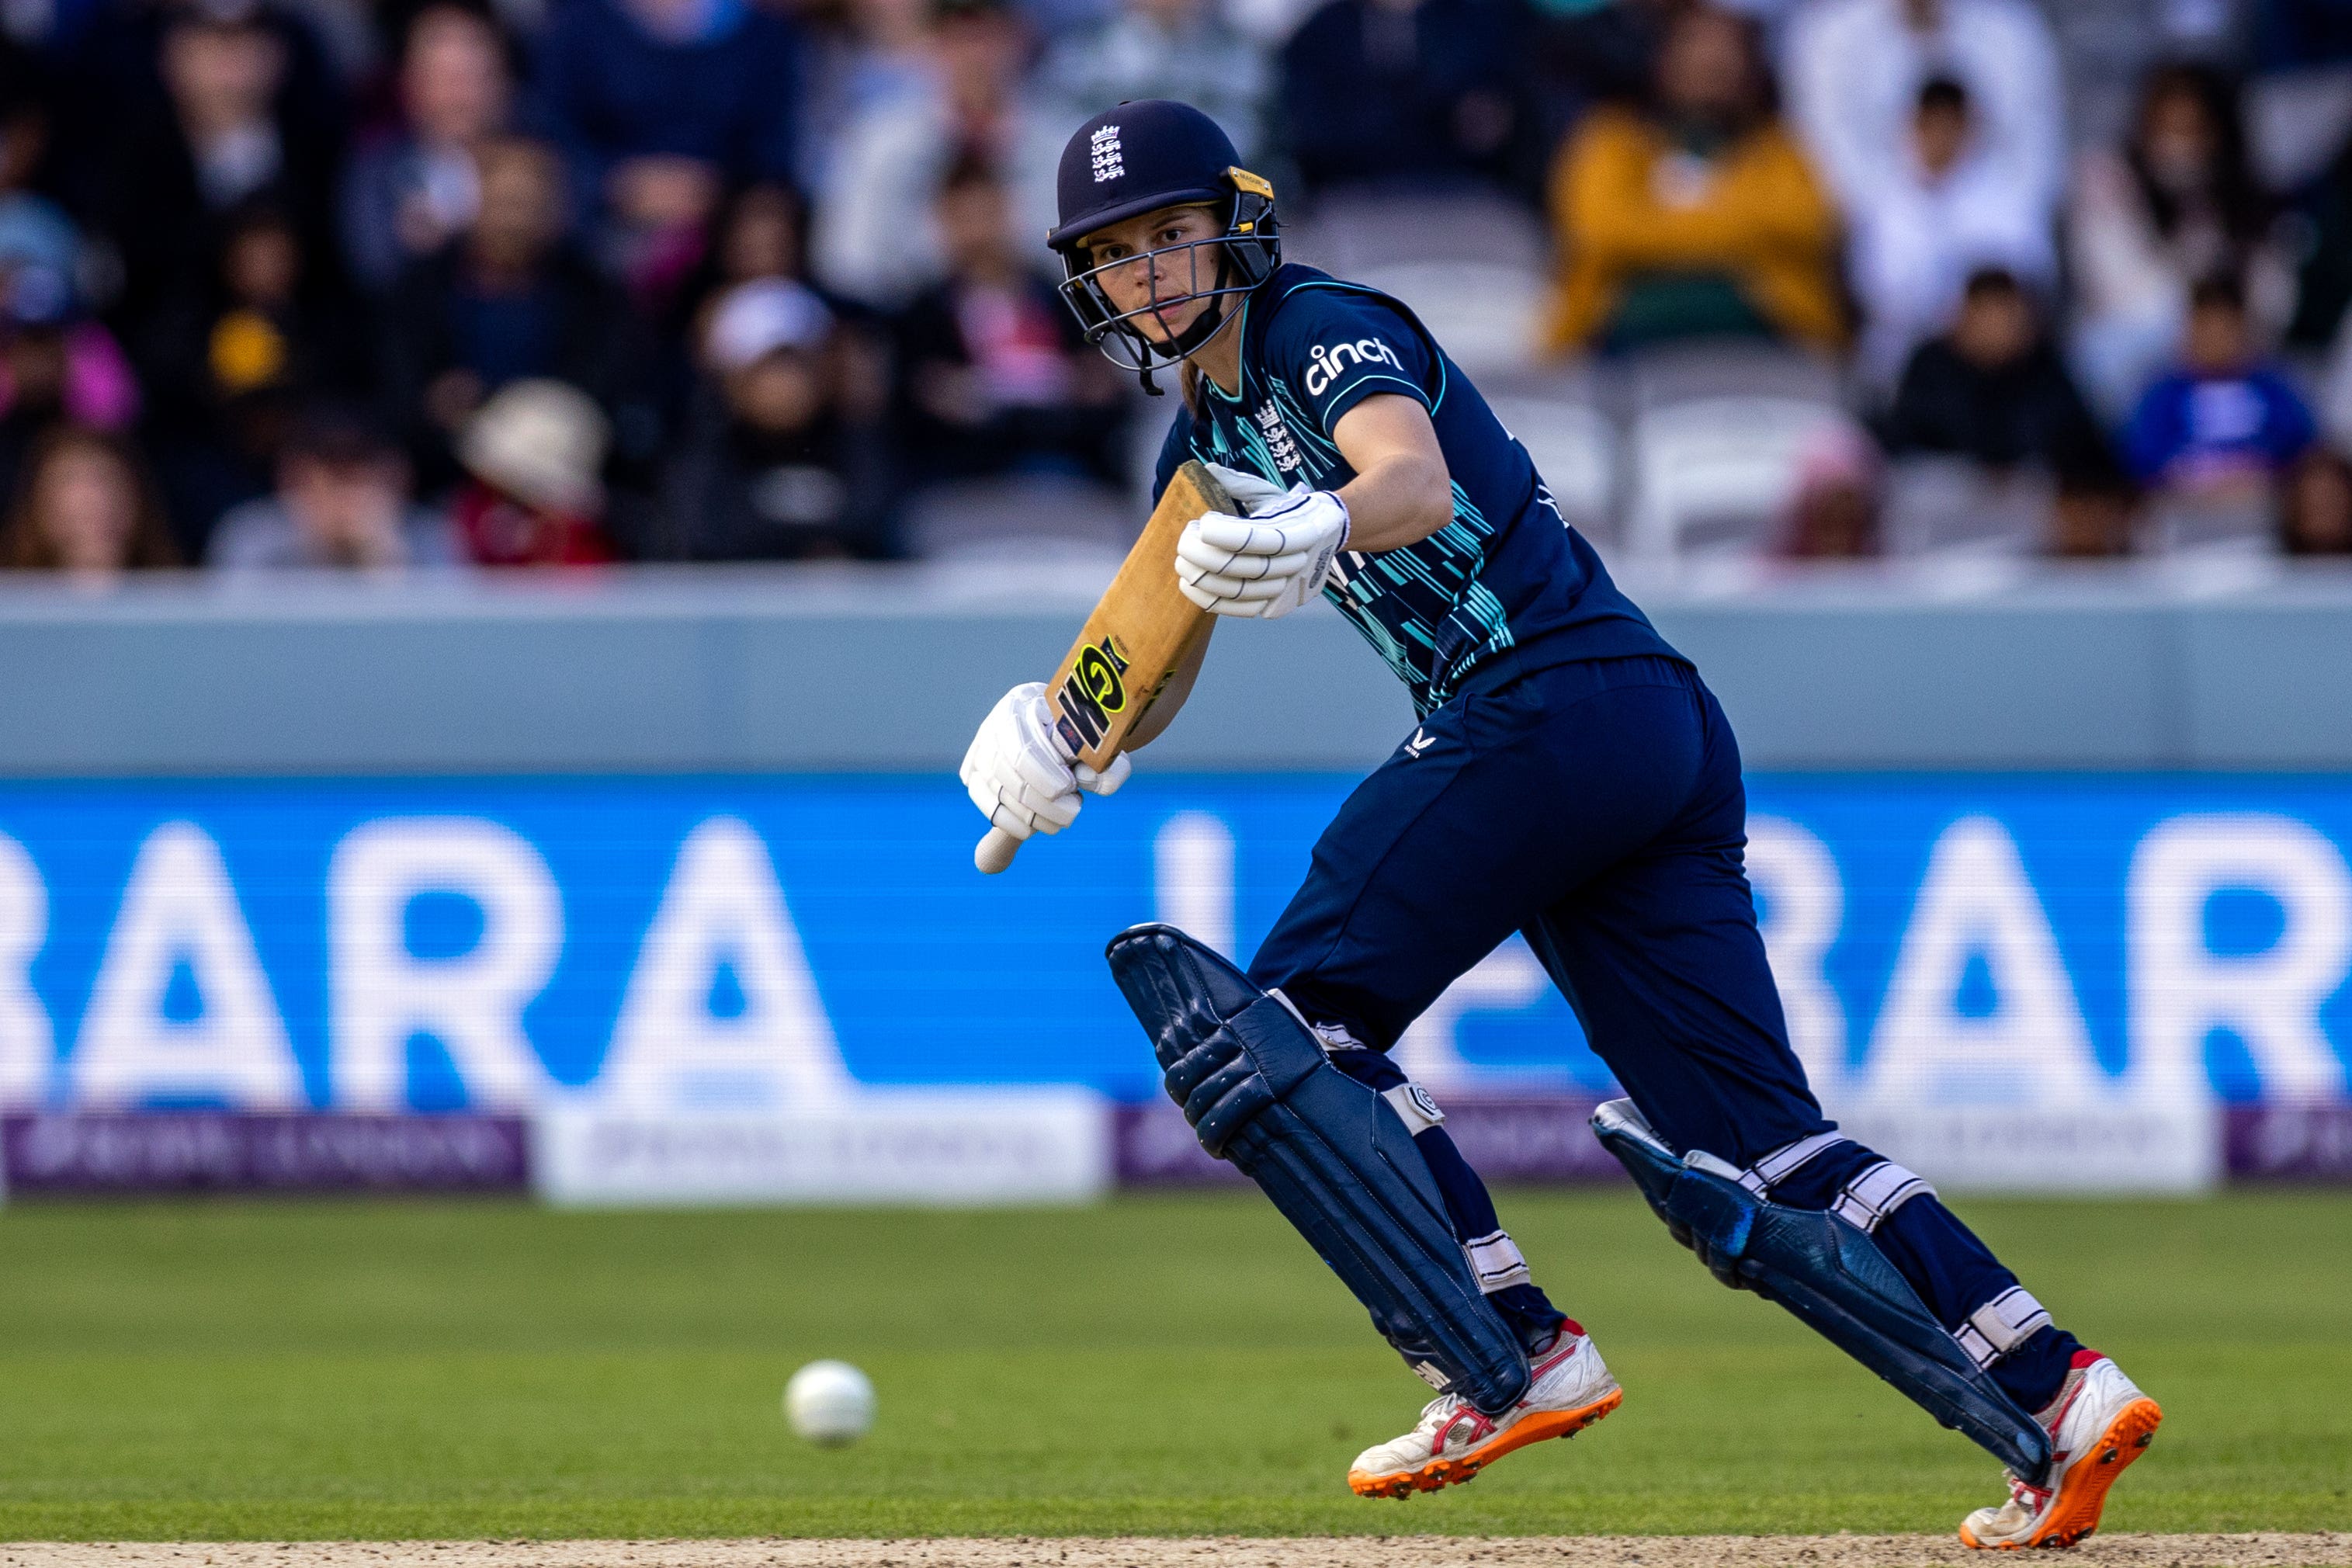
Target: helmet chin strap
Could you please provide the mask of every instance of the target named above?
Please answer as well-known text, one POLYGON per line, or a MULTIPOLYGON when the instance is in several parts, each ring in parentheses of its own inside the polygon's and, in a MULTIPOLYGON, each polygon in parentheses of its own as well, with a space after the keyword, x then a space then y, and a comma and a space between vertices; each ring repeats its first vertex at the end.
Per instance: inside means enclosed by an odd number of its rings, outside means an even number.
MULTIPOLYGON (((1181 333, 1173 335, 1166 343, 1153 346, 1171 364, 1181 364, 1209 345, 1240 316, 1237 310, 1227 309, 1223 296, 1213 298, 1211 307, 1181 333)), ((1154 378, 1154 371, 1160 367, 1147 363, 1139 369, 1141 384, 1148 395, 1163 395, 1154 378)))

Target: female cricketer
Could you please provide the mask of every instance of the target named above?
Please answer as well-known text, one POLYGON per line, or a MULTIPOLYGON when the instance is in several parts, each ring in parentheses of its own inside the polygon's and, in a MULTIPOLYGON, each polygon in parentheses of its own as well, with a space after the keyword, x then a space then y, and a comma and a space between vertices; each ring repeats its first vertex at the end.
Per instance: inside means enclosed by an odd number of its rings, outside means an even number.
MULTIPOLYGON (((1595 1127, 1672 1227, 1723 1279, 1780 1301, 1937 1415, 2008 1461, 2009 1500, 1969 1514, 1958 1533, 1973 1548, 2072 1545, 2096 1527, 2110 1483, 2145 1448, 2162 1415, 2113 1362, 2067 1333, 1918 1176, 1835 1132, 1792 1055, 1744 873, 1744 794, 1737 743, 1715 699, 1559 515, 1529 458, 1407 307, 1374 290, 1282 261, 1274 195, 1204 113, 1160 100, 1119 104, 1076 132, 1060 161, 1056 229, 1065 297, 1092 339, 1128 370, 1177 374, 1183 395, 1158 468, 1161 489, 1187 458, 1213 464, 1244 515, 1208 514, 1185 530, 1174 569, 1183 594, 1220 617, 1275 618, 1321 594, 1351 621, 1410 689, 1420 722, 1347 800, 1314 849, 1309 874, 1243 974, 1171 927, 1140 927, 1112 942, 1111 963, 1203 1142, 1252 1174, 1353 1289, 1413 1369, 1441 1391, 1412 1430, 1358 1457, 1348 1479, 1360 1495, 1400 1497, 1460 1481, 1517 1447, 1590 1426, 1623 1397, 1589 1334, 1543 1292, 1429 1097, 1384 1054, 1444 989, 1514 931, 1524 933, 1629 1099, 1603 1109, 1595 1127)), ((1011 690, 984 721, 961 772, 976 805, 1014 837, 1057 831, 1129 772, 1076 768, 1035 684, 1011 690)), ((1167 722, 1190 683, 1184 671, 1150 712, 1136 743, 1167 722)))

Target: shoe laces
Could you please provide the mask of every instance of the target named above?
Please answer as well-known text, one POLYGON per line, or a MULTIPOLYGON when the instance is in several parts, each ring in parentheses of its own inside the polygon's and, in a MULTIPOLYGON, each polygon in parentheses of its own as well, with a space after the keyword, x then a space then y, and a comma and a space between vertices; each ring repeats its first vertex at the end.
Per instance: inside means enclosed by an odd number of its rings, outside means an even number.
POLYGON ((1427 1433, 1433 1450, 1443 1450, 1459 1424, 1467 1423, 1467 1440, 1475 1444, 1496 1428, 1497 1423, 1458 1396, 1450 1394, 1438 1397, 1425 1405, 1416 1430, 1427 1433))
POLYGON ((1437 1396, 1423 1406, 1416 1429, 1440 1430, 1464 1408, 1464 1403, 1458 1395, 1449 1394, 1437 1396))
POLYGON ((2037 1487, 2026 1481, 2011 1472, 2004 1474, 2013 1502, 2032 1516, 2037 1516, 2047 1505, 2053 1493, 2050 1489, 2037 1487))
POLYGON ((2087 1381, 2087 1370, 2081 1368, 2071 1369, 2048 1404, 2034 1417, 2051 1435, 2053 1441, 2074 1400, 2081 1394, 2087 1381))

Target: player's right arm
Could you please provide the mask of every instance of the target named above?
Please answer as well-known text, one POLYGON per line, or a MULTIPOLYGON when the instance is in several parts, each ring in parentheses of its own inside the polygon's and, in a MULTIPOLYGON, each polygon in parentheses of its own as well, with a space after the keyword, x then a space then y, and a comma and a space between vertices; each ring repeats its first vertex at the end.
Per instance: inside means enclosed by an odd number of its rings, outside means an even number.
POLYGON ((1297 610, 1322 592, 1334 559, 1342 552, 1382 552, 1417 544, 1453 521, 1452 482, 1433 421, 1440 368, 1424 336, 1410 318, 1383 303, 1332 289, 1309 289, 1284 300, 1258 346, 1267 372, 1299 395, 1298 416, 1336 449, 1352 478, 1330 489, 1294 489, 1263 497, 1229 486, 1243 514, 1210 513, 1190 525, 1177 549, 1180 584, 1189 599, 1214 616, 1272 618, 1297 610))

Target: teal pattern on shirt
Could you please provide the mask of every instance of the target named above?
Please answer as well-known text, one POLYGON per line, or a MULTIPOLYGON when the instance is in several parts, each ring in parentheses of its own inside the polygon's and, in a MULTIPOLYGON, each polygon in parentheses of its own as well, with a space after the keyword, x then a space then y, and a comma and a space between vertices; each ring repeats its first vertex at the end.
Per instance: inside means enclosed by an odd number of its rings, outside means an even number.
POLYGON ((1410 396, 1430 411, 1452 479, 1453 521, 1430 537, 1399 550, 1344 552, 1324 591, 1409 688, 1418 713, 1425 715, 1450 699, 1471 672, 1514 648, 1528 667, 1574 658, 1674 653, 1610 583, 1596 556, 1563 522, 1526 453, 1407 309, 1379 292, 1290 265, 1250 296, 1244 310, 1240 392, 1229 395, 1202 378, 1199 416, 1181 411, 1160 455, 1159 489, 1189 457, 1255 473, 1277 484, 1338 490, 1355 477, 1330 435, 1342 416, 1365 397, 1384 393, 1410 396))

